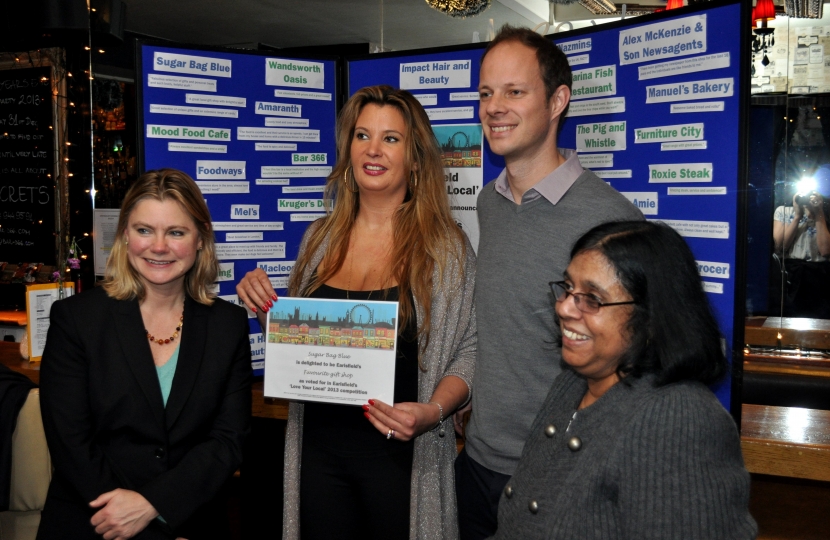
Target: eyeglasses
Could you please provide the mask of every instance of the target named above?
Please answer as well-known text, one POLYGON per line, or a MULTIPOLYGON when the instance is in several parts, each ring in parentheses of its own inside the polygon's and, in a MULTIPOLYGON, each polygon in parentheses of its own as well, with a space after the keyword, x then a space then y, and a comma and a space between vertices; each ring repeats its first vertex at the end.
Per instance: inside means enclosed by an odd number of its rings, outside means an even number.
POLYGON ((636 304, 636 301, 631 301, 604 303, 592 296, 584 293, 576 293, 570 290, 566 281, 559 281, 557 282, 549 282, 550 287, 556 301, 559 302, 563 301, 569 296, 573 296, 575 305, 581 312, 588 314, 594 314, 598 312, 600 308, 610 306, 636 304))

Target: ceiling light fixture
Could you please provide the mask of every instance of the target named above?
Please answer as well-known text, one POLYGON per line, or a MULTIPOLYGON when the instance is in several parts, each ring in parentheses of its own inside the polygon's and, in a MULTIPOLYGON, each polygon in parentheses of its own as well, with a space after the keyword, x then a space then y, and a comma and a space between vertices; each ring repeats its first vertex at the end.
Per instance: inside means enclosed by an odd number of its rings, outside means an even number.
MULTIPOLYGON (((617 8, 615 4, 608 0, 579 0, 579 3, 593 14, 600 15, 610 14, 616 12, 617 8)), ((565 2, 556 2, 560 4, 565 2)))
POLYGON ((474 16, 480 14, 490 6, 491 0, 425 0, 428 5, 434 9, 454 18, 464 18, 474 16))

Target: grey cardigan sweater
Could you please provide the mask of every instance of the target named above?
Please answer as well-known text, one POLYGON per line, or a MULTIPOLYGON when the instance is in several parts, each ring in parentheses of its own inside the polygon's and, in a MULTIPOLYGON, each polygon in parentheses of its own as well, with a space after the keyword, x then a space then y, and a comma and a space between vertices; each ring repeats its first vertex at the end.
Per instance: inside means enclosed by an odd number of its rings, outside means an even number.
MULTIPOLYGON (((477 337, 473 294, 475 278, 475 254, 465 235, 466 256, 461 269, 454 258, 445 262, 444 282, 439 285, 437 267, 434 273, 429 344, 420 359, 426 371, 419 370, 418 389, 418 401, 427 402, 442 378, 451 375, 459 377, 471 388, 475 364, 477 337)), ((444 420, 445 436, 440 438, 437 430, 427 431, 415 439, 410 500, 410 540, 454 540, 458 538, 457 512, 453 467, 456 449, 452 416, 448 415, 444 420)), ((284 480, 283 540, 296 540, 300 539, 300 489, 303 413, 303 404, 291 401, 286 436, 284 480)), ((308 284, 312 274, 323 258, 328 242, 328 237, 312 257, 302 278, 302 289, 308 284)), ((423 307, 416 300, 415 307, 418 320, 423 320, 423 307)), ((305 251, 309 235, 307 231, 300 247, 300 253, 305 251)))
POLYGON ((755 538, 758 529, 748 510, 750 478, 743 465, 738 432, 732 419, 708 389, 698 382, 681 382, 655 388, 651 376, 616 384, 592 405, 573 414, 587 388, 584 378, 566 368, 557 378, 532 428, 516 472, 501 495, 496 539, 604 539, 707 540, 755 538), (569 441, 576 436, 582 445, 576 450, 569 448, 569 441))

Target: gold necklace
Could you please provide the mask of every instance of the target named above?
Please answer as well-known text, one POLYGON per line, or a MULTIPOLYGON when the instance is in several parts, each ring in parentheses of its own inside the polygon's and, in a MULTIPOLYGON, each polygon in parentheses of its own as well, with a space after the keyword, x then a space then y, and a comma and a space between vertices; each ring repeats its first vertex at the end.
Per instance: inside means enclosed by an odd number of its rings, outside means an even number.
POLYGON ((178 337, 183 325, 183 312, 182 314, 179 323, 171 337, 166 339, 156 339, 150 332, 145 329, 146 334, 149 340, 150 341, 162 345, 170 343, 178 337))

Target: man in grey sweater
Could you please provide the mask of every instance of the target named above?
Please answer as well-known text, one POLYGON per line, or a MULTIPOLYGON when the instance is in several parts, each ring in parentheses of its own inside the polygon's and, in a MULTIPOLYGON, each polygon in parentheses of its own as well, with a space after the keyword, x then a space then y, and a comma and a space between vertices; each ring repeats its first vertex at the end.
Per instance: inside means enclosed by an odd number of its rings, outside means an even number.
POLYGON ((561 280, 573 244, 583 234, 598 224, 609 221, 643 219, 639 210, 595 174, 583 169, 574 150, 557 149, 557 136, 569 104, 572 75, 566 56, 547 39, 529 30, 504 27, 485 50, 480 71, 480 119, 491 151, 504 157, 506 169, 480 192, 477 205, 480 228, 475 296, 478 321, 478 353, 472 401, 472 416, 466 431, 466 447, 455 463, 461 540, 483 539, 496 533, 498 501, 503 487, 515 470, 532 423, 560 369, 559 329, 554 322, 554 302, 547 282, 561 280))

